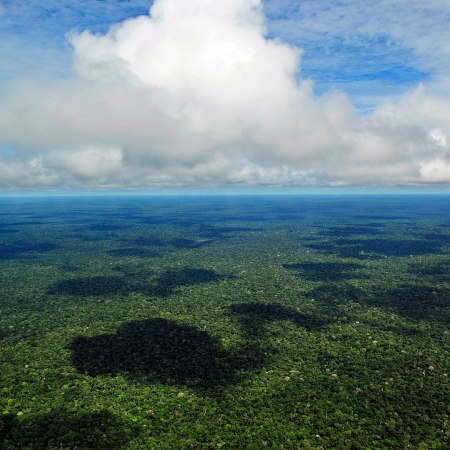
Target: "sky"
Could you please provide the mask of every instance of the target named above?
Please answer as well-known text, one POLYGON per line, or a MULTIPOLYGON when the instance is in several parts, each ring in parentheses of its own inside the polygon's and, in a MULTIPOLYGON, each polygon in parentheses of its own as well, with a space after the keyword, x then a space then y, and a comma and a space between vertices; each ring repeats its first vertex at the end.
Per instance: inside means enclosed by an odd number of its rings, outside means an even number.
POLYGON ((227 189, 239 188, 330 189, 418 187, 422 189, 450 188, 450 3, 446 0, 185 0, 44 0, 0 0, 0 192, 167 189, 227 189))

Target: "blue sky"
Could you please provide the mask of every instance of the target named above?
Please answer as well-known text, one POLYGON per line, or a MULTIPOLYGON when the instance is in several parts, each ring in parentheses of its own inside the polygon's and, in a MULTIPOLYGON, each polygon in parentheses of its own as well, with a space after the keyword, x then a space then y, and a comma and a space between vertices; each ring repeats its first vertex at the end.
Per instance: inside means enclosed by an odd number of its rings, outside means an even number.
POLYGON ((149 7, 149 0, 66 0, 62 2, 57 0, 0 0, 0 77, 4 80, 28 75, 29 71, 46 76, 70 76, 72 69, 71 47, 66 40, 66 34, 75 31, 81 31, 88 29, 94 32, 106 32, 111 25, 122 21, 128 18, 148 13, 149 7))
MULTIPOLYGON (((428 33, 433 32, 441 39, 450 36, 444 29, 450 21, 450 10, 446 7, 446 14, 430 3, 428 8, 412 10, 405 1, 389 2, 398 8, 396 17, 387 6, 385 13, 391 17, 385 20, 381 3, 370 0, 361 1, 297 0, 267 0, 264 4, 270 38, 278 38, 303 49, 301 76, 313 79, 316 93, 322 94, 332 89, 341 89, 346 91, 361 110, 370 109, 385 95, 399 95, 418 83, 425 82, 441 69, 423 62, 423 55, 418 55, 414 39, 408 39, 404 29, 409 24, 402 24, 403 8, 408 9, 410 16, 408 20, 413 28, 420 22, 428 33)), ((152 2, 148 0, 68 0, 63 2, 56 0, 0 0, 0 79, 4 81, 26 76, 32 73, 44 76, 70 76, 72 72, 71 48, 65 37, 68 32, 88 30, 97 33, 105 33, 111 25, 132 17, 147 14, 152 2)))
POLYGON ((381 189, 408 186, 446 190, 450 184, 450 6, 449 0, 154 0, 62 0, 0 0, 0 192, 25 189, 94 190, 198 188, 320 189, 381 189))
POLYGON ((314 79, 316 91, 321 94, 332 89, 341 89, 350 94, 357 105, 363 109, 370 108, 382 97, 389 95, 399 95, 415 84, 425 81, 430 76, 425 68, 420 68, 416 62, 414 52, 412 48, 390 36, 385 28, 367 30, 363 27, 371 12, 370 1, 365 2, 293 1, 274 0, 266 3, 266 10, 270 20, 269 25, 272 36, 279 37, 303 49, 302 75, 314 79), (365 4, 367 9, 359 10, 358 4, 365 4), (336 28, 336 22, 340 22, 341 26, 336 28))

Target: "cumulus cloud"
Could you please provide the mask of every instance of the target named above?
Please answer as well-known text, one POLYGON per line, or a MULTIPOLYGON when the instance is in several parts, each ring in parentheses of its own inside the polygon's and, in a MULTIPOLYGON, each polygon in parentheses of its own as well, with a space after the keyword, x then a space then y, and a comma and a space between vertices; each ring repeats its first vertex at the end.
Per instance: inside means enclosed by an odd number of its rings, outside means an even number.
POLYGON ((148 16, 133 18, 114 26, 105 34, 93 34, 87 31, 69 36, 73 49, 76 78, 47 84, 31 81, 18 83, 0 101, 0 143, 14 146, 17 152, 0 157, 1 187, 53 186, 88 187, 114 186, 119 187, 224 185, 278 185, 282 186, 450 183, 448 137, 450 133, 449 98, 428 94, 421 86, 395 102, 386 102, 371 115, 359 117, 345 93, 333 92, 318 99, 313 95, 312 81, 297 79, 302 50, 266 36, 266 26, 261 0, 155 0, 148 16))
POLYGON ((48 154, 47 161, 52 167, 62 169, 75 176, 87 179, 101 179, 110 175, 117 175, 122 167, 122 151, 117 148, 101 148, 92 146, 88 146, 79 150, 71 150, 64 152, 59 152, 48 154))

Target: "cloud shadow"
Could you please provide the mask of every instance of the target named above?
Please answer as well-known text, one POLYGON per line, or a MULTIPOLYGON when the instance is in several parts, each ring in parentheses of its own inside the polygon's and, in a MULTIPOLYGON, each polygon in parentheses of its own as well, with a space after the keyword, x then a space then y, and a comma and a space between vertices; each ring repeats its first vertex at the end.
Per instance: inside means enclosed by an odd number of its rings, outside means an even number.
POLYGON ((448 262, 438 262, 434 264, 414 264, 409 266, 409 272, 415 275, 423 277, 429 278, 434 281, 445 282, 450 282, 450 261, 448 262))
POLYGON ((138 433, 136 427, 112 414, 108 411, 103 411, 87 413, 76 413, 59 408, 47 414, 35 415, 26 415, 20 418, 13 415, 4 415, 0 420, 0 443, 3 448, 19 448, 40 449, 57 448, 74 449, 78 448, 111 450, 124 448, 138 433))
POLYGON ((70 347, 73 353, 72 361, 77 370, 90 376, 125 374, 132 378, 148 382, 161 381, 167 384, 181 384, 203 388, 232 383, 236 379, 237 371, 241 366, 242 357, 236 352, 225 350, 217 339, 213 338, 206 332, 189 325, 179 324, 171 320, 155 318, 123 324, 115 334, 105 334, 92 337, 78 337, 73 340, 70 347))
POLYGON ((111 250, 107 253, 112 256, 119 257, 136 257, 147 258, 158 257, 163 254, 159 251, 143 248, 125 247, 127 248, 122 248, 111 250))
POLYGON ((298 326, 310 331, 318 330, 324 325, 323 321, 300 313, 291 308, 276 304, 248 304, 233 304, 229 310, 231 314, 238 316, 242 329, 242 343, 234 348, 225 348, 219 339, 196 327, 161 318, 155 318, 125 323, 115 333, 86 337, 80 336, 73 339, 69 347, 72 352, 72 363, 78 371, 92 377, 125 373, 129 378, 144 382, 151 383, 156 381, 174 385, 184 385, 200 389, 213 389, 240 382, 250 372, 257 371, 264 366, 273 350, 264 338, 267 324, 274 321, 287 320, 298 326))
POLYGON ((43 242, 29 242, 21 241, 10 244, 0 244, 0 260, 17 259, 23 258, 35 254, 45 253, 53 251, 61 248, 61 246, 53 243, 43 242))
POLYGON ((436 240, 400 239, 336 239, 336 240, 313 244, 307 244, 311 248, 324 251, 344 257, 363 259, 374 257, 392 256, 399 257, 414 255, 433 254, 439 254, 442 252, 441 247, 442 243, 436 240))
POLYGON ((174 294, 180 287, 219 281, 224 279, 228 279, 232 276, 219 274, 213 270, 198 268, 170 268, 156 276, 151 272, 146 273, 129 271, 124 270, 122 275, 96 276, 97 277, 75 278, 61 281, 51 286, 47 292, 51 295, 69 295, 81 297, 98 296, 107 296, 119 294, 126 295, 133 292, 140 293, 150 296, 166 298, 174 294))
POLYGON ((314 331, 323 327, 326 323, 322 320, 316 317, 300 313, 294 309, 275 303, 266 304, 256 303, 244 303, 240 304, 234 304, 230 306, 229 310, 231 314, 239 317, 241 328, 244 336, 251 341, 262 338, 266 330, 267 325, 276 321, 289 321, 298 326, 310 331, 314 331))
POLYGON ((288 270, 293 271, 301 278, 312 281, 331 281, 346 280, 358 277, 361 278, 361 274, 356 274, 355 271, 364 267, 359 264, 346 263, 328 262, 306 262, 302 263, 284 264, 283 267, 288 270))
POLYGON ((420 285, 411 285, 407 284, 387 291, 381 289, 377 290, 365 298, 365 303, 378 307, 389 309, 407 318, 418 321, 431 320, 450 325, 450 290, 448 287, 444 288, 436 288, 420 285))

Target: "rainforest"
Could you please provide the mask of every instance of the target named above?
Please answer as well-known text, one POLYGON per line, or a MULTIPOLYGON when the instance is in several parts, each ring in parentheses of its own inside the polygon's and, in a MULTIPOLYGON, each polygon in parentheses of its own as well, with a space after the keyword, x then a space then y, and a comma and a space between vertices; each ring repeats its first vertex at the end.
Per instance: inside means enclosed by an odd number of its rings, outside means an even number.
POLYGON ((450 197, 443 195, 181 196, 3 197, 0 201, 0 447, 7 449, 244 449, 448 449, 450 438, 450 329, 450 197))

